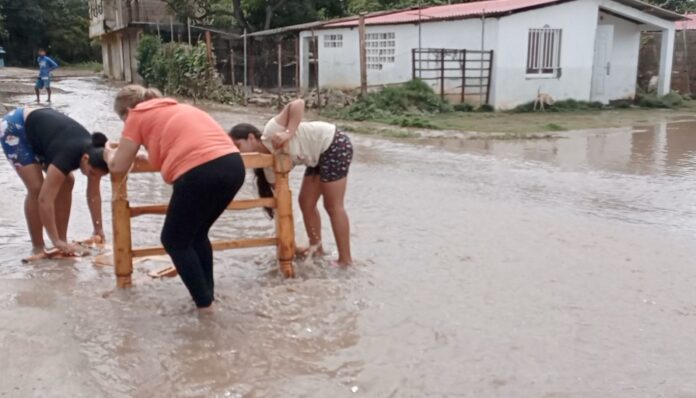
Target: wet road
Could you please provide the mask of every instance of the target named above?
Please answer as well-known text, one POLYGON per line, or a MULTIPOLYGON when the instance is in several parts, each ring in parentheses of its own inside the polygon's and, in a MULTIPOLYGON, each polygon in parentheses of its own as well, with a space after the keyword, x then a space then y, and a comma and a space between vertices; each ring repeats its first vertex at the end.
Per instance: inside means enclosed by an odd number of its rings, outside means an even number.
MULTIPOLYGON (((0 164, 0 181, 4 190, 0 213, 0 396, 6 397, 522 397, 696 397, 696 288, 696 249, 693 244, 696 227, 696 122, 684 120, 668 124, 574 133, 558 140, 504 141, 433 139, 416 144, 356 136, 356 161, 352 170, 347 203, 353 226, 353 243, 357 265, 349 270, 335 270, 323 263, 299 264, 299 279, 284 282, 276 272, 272 248, 216 253, 216 276, 220 302, 213 316, 198 317, 180 280, 151 281, 145 274, 146 264, 137 266, 133 290, 115 291, 112 269, 93 266, 89 259, 22 265, 19 261, 30 248, 22 214, 23 186, 8 164, 0 164)), ((91 128, 117 137, 121 125, 111 110, 113 91, 96 79, 65 80, 57 84, 69 93, 55 97, 55 106, 91 128)), ((227 214, 213 230, 216 237, 269 234, 273 226, 259 211, 227 214)), ((169 193, 156 175, 133 177, 132 203, 165 201, 169 193)), ((78 175, 70 236, 81 239, 91 232, 83 196, 85 179, 78 175)), ((135 219, 136 244, 156 244, 161 218, 135 219)), ((261 124, 266 115, 218 110, 211 112, 226 127, 243 120, 261 124)), ((110 223, 108 186, 104 188, 105 222, 110 223)), ((326 217, 324 239, 334 248, 326 217)), ((301 172, 296 171, 292 182, 296 193, 301 172)), ((243 196, 253 195, 251 183, 246 185, 243 196)), ((300 218, 296 212, 297 230, 302 242, 300 218)))

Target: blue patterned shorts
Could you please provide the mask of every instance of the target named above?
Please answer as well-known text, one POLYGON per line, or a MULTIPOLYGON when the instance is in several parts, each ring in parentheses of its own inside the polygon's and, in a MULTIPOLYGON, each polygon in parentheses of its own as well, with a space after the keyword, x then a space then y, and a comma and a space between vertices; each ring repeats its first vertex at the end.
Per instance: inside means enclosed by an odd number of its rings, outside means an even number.
POLYGON ((320 175, 320 182, 330 182, 337 181, 343 178, 347 177, 352 160, 353 154, 353 147, 350 138, 342 132, 337 131, 333 141, 329 148, 320 155, 318 166, 312 167, 307 167, 305 173, 305 177, 320 175))
POLYGON ((41 163, 40 159, 34 152, 30 145, 26 136, 24 125, 24 108, 18 108, 4 115, 0 123, 0 142, 7 158, 14 167, 18 169, 24 166, 31 164, 41 163))

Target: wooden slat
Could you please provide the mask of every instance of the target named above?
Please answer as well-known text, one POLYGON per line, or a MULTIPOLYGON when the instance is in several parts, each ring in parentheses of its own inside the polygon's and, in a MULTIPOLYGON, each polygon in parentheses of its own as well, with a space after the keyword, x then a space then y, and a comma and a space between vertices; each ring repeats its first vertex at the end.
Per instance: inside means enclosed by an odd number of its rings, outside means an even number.
MULTIPOLYGON (((231 202, 227 209, 228 210, 246 210, 256 208, 267 207, 276 208, 276 198, 258 198, 260 199, 238 200, 231 202)), ((155 205, 132 206, 130 209, 130 215, 132 218, 144 215, 165 214, 169 205, 165 204, 158 204, 155 205)))
MULTIPOLYGON (((273 156, 269 154, 251 153, 246 153, 242 155, 246 169, 273 167, 274 163, 273 156)), ((130 173, 137 173, 156 172, 160 170, 158 170, 150 164, 138 164, 130 173)))
MULTIPOLYGON (((213 250, 224 250, 256 247, 269 246, 274 246, 277 244, 277 240, 274 236, 273 238, 259 238, 240 240, 218 241, 212 243, 213 250)), ((134 258, 151 256, 166 254, 164 248, 160 246, 148 247, 136 248, 132 250, 132 255, 134 258)))

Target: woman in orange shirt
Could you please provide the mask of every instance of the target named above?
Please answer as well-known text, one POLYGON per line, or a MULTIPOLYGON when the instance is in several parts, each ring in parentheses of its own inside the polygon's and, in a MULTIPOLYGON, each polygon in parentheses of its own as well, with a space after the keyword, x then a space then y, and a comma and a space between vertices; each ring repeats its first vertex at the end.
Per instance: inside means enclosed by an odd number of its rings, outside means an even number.
POLYGON ((130 84, 119 91, 114 108, 121 119, 125 121, 125 126, 117 149, 106 149, 105 156, 112 172, 119 173, 128 171, 135 159, 141 145, 147 149, 149 163, 160 169, 164 181, 174 186, 161 236, 162 243, 197 306, 202 309, 211 306, 214 299, 213 255, 208 233, 211 227, 232 200, 244 182, 245 168, 239 151, 217 122, 205 112, 170 98, 163 98, 157 90, 130 84))

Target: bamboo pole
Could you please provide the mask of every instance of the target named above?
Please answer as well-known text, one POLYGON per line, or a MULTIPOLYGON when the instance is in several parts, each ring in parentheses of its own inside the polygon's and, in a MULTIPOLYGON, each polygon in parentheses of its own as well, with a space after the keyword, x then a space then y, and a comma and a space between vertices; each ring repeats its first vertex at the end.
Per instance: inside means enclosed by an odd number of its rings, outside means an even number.
POLYGON ((295 46, 295 67, 296 89, 298 97, 302 95, 301 81, 300 72, 300 64, 301 60, 300 53, 300 49, 299 34, 295 38, 294 44, 295 46))
POLYGON ((188 45, 190 46, 192 45, 191 30, 191 22, 190 18, 187 18, 187 22, 188 40, 188 45))
MULTIPOLYGON (((245 167, 249 169, 259 168, 274 167, 274 159, 273 155, 268 154, 254 153, 243 153, 242 156, 245 167)), ((135 168, 130 173, 141 173, 158 172, 159 170, 148 163, 143 164, 137 164, 135 168)))
MULTIPOLYGON (((257 247, 272 246, 277 244, 278 239, 274 237, 269 238, 259 238, 240 240, 217 241, 211 243, 213 250, 220 251, 225 250, 257 247)), ((160 246, 154 246, 152 247, 145 247, 132 249, 133 257, 137 258, 167 254, 164 248, 160 246)))
POLYGON ((173 16, 170 16, 170 41, 173 42, 174 42, 174 33, 173 20, 173 16))
POLYGON ((277 60, 278 64, 277 73, 278 97, 278 109, 282 109, 283 105, 282 102, 282 73, 283 69, 282 60, 282 38, 278 41, 277 48, 277 60))
MULTIPOLYGON (((262 208, 266 207, 275 208, 277 202, 275 198, 259 198, 261 199, 239 200, 235 200, 228 205, 227 210, 247 210, 255 208, 262 208)), ((168 208, 168 204, 157 204, 153 205, 133 206, 129 208, 130 217, 133 218, 144 215, 162 215, 166 214, 168 208)))
POLYGON ((212 51, 213 51, 211 33, 210 31, 205 31, 205 36, 206 46, 207 52, 208 62, 212 64, 213 60, 213 56, 212 51))
POLYGON ((248 47, 247 31, 248 30, 244 29, 243 41, 244 53, 244 57, 243 80, 243 88, 244 94, 243 101, 243 105, 247 106, 248 96, 248 51, 247 47, 248 47))
POLYGON ((366 41, 365 14, 361 12, 359 19, 359 50, 360 72, 361 91, 361 95, 364 96, 367 94, 367 77, 366 54, 366 41))
POLYGON ((276 217, 277 255, 281 273, 287 278, 291 278, 295 277, 295 272, 293 266, 293 262, 295 254, 295 247, 294 224, 292 209, 292 195, 289 186, 289 173, 292 167, 289 155, 285 152, 275 154, 275 161, 276 199, 277 200, 276 217))
POLYGON ((231 47, 230 50, 230 62, 231 80, 231 85, 234 86, 236 85, 235 76, 235 64, 234 51, 231 47))
POLYGON ((686 93, 691 95, 691 86, 690 71, 688 55, 688 47, 686 31, 686 26, 682 30, 682 35, 684 51, 684 58, 683 56, 684 61, 686 76, 686 86, 687 88, 686 93))
POLYGON ((113 251, 115 270, 118 288, 126 288, 131 286, 131 276, 133 271, 132 256, 131 228, 129 204, 127 196, 127 175, 112 175, 112 217, 113 251))

